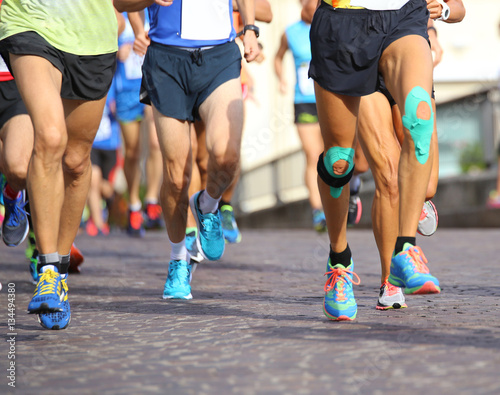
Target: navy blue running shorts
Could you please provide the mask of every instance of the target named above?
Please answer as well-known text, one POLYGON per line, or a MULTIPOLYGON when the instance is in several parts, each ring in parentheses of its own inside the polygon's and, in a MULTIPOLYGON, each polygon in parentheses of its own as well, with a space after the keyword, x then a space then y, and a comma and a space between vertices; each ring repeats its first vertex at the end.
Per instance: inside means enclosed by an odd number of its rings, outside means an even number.
POLYGON ((200 119, 199 112, 199 107, 217 87, 230 80, 240 78, 241 64, 241 54, 238 45, 233 41, 206 49, 188 50, 152 42, 147 51, 142 69, 143 73, 141 92, 141 102, 154 105, 157 110, 163 115, 180 120, 194 121, 200 119))
POLYGON ((101 99, 106 96, 111 85, 116 66, 116 52, 101 55, 89 56, 83 56, 71 54, 57 49, 48 43, 47 41, 34 31, 26 31, 6 38, 0 42, 2 49, 2 56, 9 67, 8 56, 3 56, 5 52, 17 55, 32 55, 41 57, 47 60, 62 73, 61 99, 84 100, 88 101, 101 99))
POLYGON ((7 81, 0 81, 0 129, 12 118, 17 115, 28 114, 27 110, 23 102, 14 80, 7 81))
POLYGON ((309 76, 315 80, 322 88, 334 93, 351 96, 363 96, 376 92, 378 85, 378 63, 383 52, 391 43, 407 35, 419 35, 428 40, 427 25, 429 15, 425 0, 411 0, 398 10, 376 11, 364 9, 352 9, 334 8, 323 1, 315 14, 311 27, 310 36, 312 55, 309 72, 309 76))

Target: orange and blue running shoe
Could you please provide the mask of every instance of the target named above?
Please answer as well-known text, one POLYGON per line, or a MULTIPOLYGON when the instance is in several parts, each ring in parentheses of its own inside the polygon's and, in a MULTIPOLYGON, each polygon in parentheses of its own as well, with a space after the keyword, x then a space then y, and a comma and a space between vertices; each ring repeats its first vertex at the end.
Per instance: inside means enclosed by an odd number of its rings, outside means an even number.
POLYGON ((352 259, 350 265, 346 268, 340 264, 332 265, 329 257, 327 265, 327 271, 325 274, 328 278, 325 284, 324 289, 325 293, 323 310, 328 319, 340 321, 349 320, 354 320, 357 313, 357 305, 354 296, 352 284, 360 285, 360 280, 357 274, 353 272, 354 265, 352 259), (353 275, 357 278, 357 282, 353 282, 353 275))
POLYGON ((426 294, 439 293, 440 289, 439 282, 437 278, 431 275, 426 263, 428 262, 423 253, 420 247, 411 245, 410 243, 405 243, 402 251, 392 257, 390 269, 390 274, 388 280, 391 284, 404 289, 404 294, 426 294))

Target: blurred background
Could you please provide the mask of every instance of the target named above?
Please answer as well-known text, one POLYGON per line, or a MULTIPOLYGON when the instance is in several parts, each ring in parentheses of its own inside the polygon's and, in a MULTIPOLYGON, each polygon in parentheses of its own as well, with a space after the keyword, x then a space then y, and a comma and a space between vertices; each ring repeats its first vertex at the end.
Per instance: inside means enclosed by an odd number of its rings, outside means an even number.
MULTIPOLYGON (((434 75, 440 157, 440 182, 434 201, 439 213, 440 226, 481 227, 500 227, 500 207, 488 203, 490 195, 496 189, 498 169, 497 150, 500 139, 500 94, 499 87, 500 65, 500 0, 463 0, 467 11, 463 22, 451 25, 440 21, 434 22, 443 51, 442 61, 435 69, 434 75)), ((293 89, 295 82, 293 59, 289 50, 285 56, 284 67, 289 87, 286 95, 281 94, 274 70, 274 58, 285 28, 300 19, 300 5, 298 0, 271 0, 273 15, 272 24, 259 24, 261 30, 260 39, 265 57, 263 63, 247 65, 255 84, 252 97, 246 101, 246 114, 242 154, 242 174, 233 203, 241 227, 310 227, 310 211, 303 177, 305 161, 293 120, 293 89)), ((359 227, 371 226, 370 211, 374 188, 370 172, 362 175, 363 183, 360 196, 364 207, 359 227)))

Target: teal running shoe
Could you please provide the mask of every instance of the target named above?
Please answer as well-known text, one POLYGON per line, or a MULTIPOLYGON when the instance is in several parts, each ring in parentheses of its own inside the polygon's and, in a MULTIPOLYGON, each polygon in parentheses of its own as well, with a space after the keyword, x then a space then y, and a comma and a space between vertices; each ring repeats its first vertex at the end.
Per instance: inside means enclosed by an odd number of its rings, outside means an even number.
POLYGON ((242 238, 241 232, 240 232, 235 219, 233 207, 230 205, 223 205, 220 209, 220 216, 225 242, 231 244, 240 243, 242 238))
POLYGON ((197 244, 198 249, 204 258, 212 261, 220 259, 224 252, 225 246, 225 242, 218 210, 214 213, 203 214, 199 208, 199 196, 204 191, 199 191, 192 196, 190 200, 190 206, 198 227, 197 244))
POLYGON ((196 262, 199 263, 204 259, 202 255, 198 249, 196 239, 197 241, 197 229, 198 228, 195 227, 191 228, 187 228, 186 231, 186 237, 185 242, 187 250, 191 257, 191 260, 196 262))
POLYGON ((62 286, 65 292, 65 296, 61 305, 62 311, 40 314, 38 316, 38 320, 42 327, 46 329, 57 330, 61 330, 67 328, 71 320, 71 314, 70 305, 68 299, 68 293, 67 278, 68 274, 60 275, 61 279, 62 286))
POLYGON ((428 262, 420 248, 409 243, 405 243, 402 251, 392 257, 388 282, 398 287, 404 288, 404 294, 427 294, 440 293, 440 289, 439 282, 436 277, 432 276, 426 264, 428 262))
POLYGON ((191 288, 190 284, 191 278, 191 265, 184 260, 171 260, 169 263, 169 269, 164 288, 163 299, 192 299, 191 288))
POLYGON ((25 193, 23 190, 17 198, 12 200, 4 196, 5 217, 2 226, 2 237, 4 242, 7 246, 14 247, 22 243, 27 237, 29 230, 29 225, 27 215, 27 213, 24 208, 26 206, 25 193))
POLYGON ((360 280, 357 274, 353 272, 354 266, 352 259, 350 265, 346 268, 340 264, 332 265, 330 259, 328 259, 326 276, 328 276, 324 289, 325 293, 323 310, 327 318, 331 320, 342 321, 346 320, 350 321, 355 319, 357 312, 357 304, 354 296, 352 284, 360 285, 360 280), (353 282, 353 275, 357 278, 358 282, 353 282))
POLYGON ((67 287, 65 288, 61 280, 61 277, 57 271, 47 267, 44 267, 43 273, 39 273, 38 281, 33 298, 32 299, 28 306, 28 312, 31 314, 38 314, 52 312, 62 311, 62 303, 67 296, 67 287))
POLYGON ((322 233, 327 231, 326 218, 323 210, 321 209, 314 209, 313 212, 313 224, 314 228, 318 233, 322 233))

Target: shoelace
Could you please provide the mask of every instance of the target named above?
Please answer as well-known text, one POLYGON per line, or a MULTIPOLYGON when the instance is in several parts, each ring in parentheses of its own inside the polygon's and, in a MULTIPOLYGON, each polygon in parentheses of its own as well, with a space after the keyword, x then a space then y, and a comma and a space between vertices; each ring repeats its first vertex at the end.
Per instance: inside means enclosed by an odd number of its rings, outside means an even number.
POLYGON ((340 286, 337 289, 337 300, 341 301, 346 299, 344 285, 348 280, 356 285, 360 285, 360 279, 358 275, 354 272, 345 268, 333 268, 323 275, 330 275, 327 280, 324 287, 324 291, 328 292, 332 290, 337 282, 341 280, 344 281, 338 285, 340 286), (357 282, 353 281, 353 279, 347 275, 351 274, 357 277, 357 282))
POLYGON ((59 274, 52 270, 47 270, 42 273, 38 283, 37 289, 35 290, 35 294, 41 295, 50 294, 56 293, 57 281, 59 274))
POLYGON ((220 220, 218 215, 214 214, 205 214, 203 219, 202 219, 201 223, 203 227, 206 232, 206 235, 208 239, 215 239, 219 238, 219 235, 218 230, 220 226, 220 220))
POLYGON ((27 203, 27 201, 20 204, 18 204, 18 199, 16 199, 11 202, 7 203, 8 206, 11 213, 6 224, 7 226, 11 227, 15 227, 19 226, 22 217, 28 214, 24 209, 27 203))
POLYGON ((428 274, 430 272, 426 264, 428 261, 424 255, 420 247, 416 246, 412 247, 406 251, 408 257, 409 257, 412 264, 417 272, 428 274))
POLYGON ((148 204, 146 210, 147 214, 150 219, 155 220, 159 218, 161 216, 162 212, 161 206, 158 204, 148 204))
POLYGON ((171 266, 171 272, 169 273, 169 277, 171 274, 175 274, 175 276, 172 276, 172 281, 177 280, 181 282, 181 283, 184 282, 189 275, 189 272, 186 265, 180 263, 182 262, 179 261, 174 261, 172 265, 171 266))

